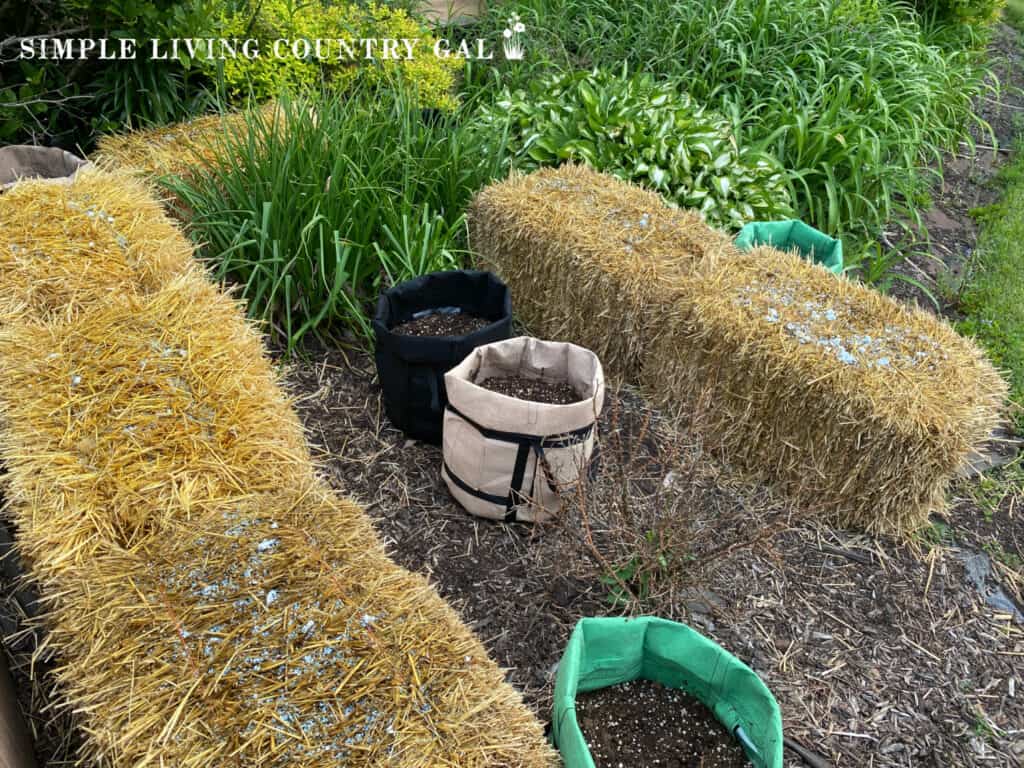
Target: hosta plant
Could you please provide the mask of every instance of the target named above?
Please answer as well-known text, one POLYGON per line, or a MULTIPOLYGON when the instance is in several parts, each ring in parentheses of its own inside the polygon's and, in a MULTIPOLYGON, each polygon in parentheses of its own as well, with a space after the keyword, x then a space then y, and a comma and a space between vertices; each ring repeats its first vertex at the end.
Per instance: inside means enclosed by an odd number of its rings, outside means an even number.
POLYGON ((581 162, 625 180, 655 189, 680 206, 699 209, 710 223, 735 229, 750 220, 785 217, 792 214, 785 172, 773 158, 753 148, 740 146, 726 118, 695 103, 676 80, 656 80, 648 74, 626 75, 599 70, 570 73, 533 81, 526 90, 505 91, 494 104, 483 110, 483 122, 497 131, 508 131, 514 166, 526 170, 570 161, 581 162))

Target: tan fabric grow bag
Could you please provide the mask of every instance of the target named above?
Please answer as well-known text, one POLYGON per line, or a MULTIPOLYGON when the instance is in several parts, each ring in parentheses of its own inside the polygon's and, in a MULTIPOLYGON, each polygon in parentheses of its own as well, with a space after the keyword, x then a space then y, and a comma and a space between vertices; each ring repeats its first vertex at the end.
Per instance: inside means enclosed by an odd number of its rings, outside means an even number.
POLYGON ((544 521, 561 508, 560 494, 573 487, 589 462, 596 434, 596 420, 603 406, 604 378, 599 358, 588 350, 572 344, 519 337, 478 347, 444 377, 450 403, 444 415, 442 476, 456 500, 470 513, 483 517, 508 521, 544 521), (476 382, 504 374, 568 382, 584 399, 576 404, 556 405, 527 401, 493 392, 478 386, 476 382))
POLYGON ((0 148, 0 192, 7 190, 21 179, 41 179, 58 183, 68 183, 80 169, 88 165, 86 161, 62 149, 27 145, 11 145, 0 148))

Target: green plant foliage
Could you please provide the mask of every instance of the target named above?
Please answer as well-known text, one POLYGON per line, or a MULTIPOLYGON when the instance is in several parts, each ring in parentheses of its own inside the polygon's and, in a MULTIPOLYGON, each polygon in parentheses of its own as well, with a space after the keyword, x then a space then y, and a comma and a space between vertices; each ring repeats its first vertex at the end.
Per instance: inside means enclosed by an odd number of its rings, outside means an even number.
POLYGON ((146 40, 207 35, 214 0, 68 0, 61 2, 30 4, 16 31, 15 37, 110 39, 116 47, 118 39, 133 38, 141 45, 135 59, 98 60, 97 54, 71 61, 18 58, 22 49, 15 43, 0 50, 0 140, 63 145, 70 149, 88 151, 97 132, 177 121, 206 109, 209 104, 206 79, 182 58, 160 61, 149 60, 146 40))
POLYGON ((216 272, 240 285, 252 315, 268 322, 275 333, 292 347, 308 333, 335 338, 346 332, 369 341, 372 335, 366 311, 381 288, 423 273, 459 265, 465 252, 464 211, 473 193, 500 173, 502 146, 486 145, 460 123, 461 111, 425 122, 417 108, 414 93, 400 84, 392 91, 359 86, 344 96, 331 91, 310 99, 283 99, 278 113, 251 113, 243 131, 225 133, 218 142, 214 160, 185 179, 171 178, 163 180, 192 221, 192 234, 216 272))
MULTIPOLYGON (((965 318, 958 324, 958 330, 979 340, 997 365, 1009 372, 1011 387, 1011 399, 1020 407, 1024 407, 1024 279, 1024 251, 1020 248, 1024 238, 1024 157, 1019 156, 1003 174, 1007 187, 1005 195, 999 203, 979 213, 982 228, 961 295, 961 308, 965 318)), ((1024 412, 1017 410, 1016 417, 1018 431, 1024 433, 1024 412)))
POLYGON ((970 32, 925 26, 904 5, 878 0, 877 9, 847 0, 688 0, 646 0, 641 4, 614 0, 508 0, 488 23, 499 29, 505 14, 518 11, 527 27, 528 62, 504 71, 512 91, 553 67, 564 69, 629 66, 633 70, 677 79, 694 100, 727 116, 733 122, 739 144, 771 152, 789 172, 790 192, 798 218, 849 243, 872 240, 886 222, 918 219, 915 201, 928 182, 927 164, 964 139, 976 119, 971 102, 984 85, 976 47, 963 44, 970 32))
POLYGON ((918 6, 924 14, 935 14, 938 18, 967 24, 984 25, 989 24, 996 20, 1006 5, 1006 0, 918 0, 918 6))
MULTIPOLYGON (((343 91, 357 81, 389 82, 398 74, 419 91, 419 105, 450 110, 456 105, 453 90, 455 76, 463 64, 462 59, 435 57, 432 51, 434 40, 423 26, 401 9, 371 3, 367 6, 345 3, 293 0, 250 0, 237 8, 224 8, 218 22, 218 35, 225 38, 254 39, 259 41, 260 56, 204 61, 203 65, 213 73, 222 64, 224 81, 235 94, 252 95, 260 99, 274 97, 284 90, 299 91, 325 84, 343 91), (414 58, 401 60, 363 59, 352 60, 351 53, 362 57, 366 51, 357 46, 347 52, 337 41, 361 38, 417 39, 414 58), (322 41, 321 55, 317 57, 315 48, 309 48, 309 58, 299 58, 286 48, 284 57, 272 55, 277 40, 302 41, 322 41)), ((299 48, 298 53, 306 54, 306 48, 299 48)))
POLYGON ((683 84, 674 80, 658 81, 648 74, 618 75, 602 70, 559 75, 532 82, 527 90, 507 91, 481 115, 483 124, 508 131, 517 166, 529 169, 568 161, 583 162, 623 179, 653 188, 682 206, 701 210, 710 223, 736 228, 751 220, 790 216, 789 194, 781 167, 770 156, 738 144, 728 120, 696 104, 682 89, 683 84))
POLYGON ((1006 22, 1020 32, 1024 32, 1024 0, 1007 0, 1004 15, 1006 22))

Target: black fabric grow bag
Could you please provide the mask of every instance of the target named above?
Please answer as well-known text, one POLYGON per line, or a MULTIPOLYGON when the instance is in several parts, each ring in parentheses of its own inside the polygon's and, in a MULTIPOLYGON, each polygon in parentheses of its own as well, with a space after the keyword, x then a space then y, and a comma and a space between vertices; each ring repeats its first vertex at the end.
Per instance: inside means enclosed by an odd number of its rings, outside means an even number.
POLYGON ((432 273, 400 284, 380 295, 373 323, 376 340, 375 358, 386 412, 393 424, 411 437, 440 444, 444 411, 447 401, 443 375, 460 362, 476 347, 509 338, 511 334, 511 295, 507 286, 489 271, 458 270, 432 273), (427 312, 442 308, 452 308, 491 321, 486 327, 462 336, 420 337, 394 333, 391 329, 427 312))

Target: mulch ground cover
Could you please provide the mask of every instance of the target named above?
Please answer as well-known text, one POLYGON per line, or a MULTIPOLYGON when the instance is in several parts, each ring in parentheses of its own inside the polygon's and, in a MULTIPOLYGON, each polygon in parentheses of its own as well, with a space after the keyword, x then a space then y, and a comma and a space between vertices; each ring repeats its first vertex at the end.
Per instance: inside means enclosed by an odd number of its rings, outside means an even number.
MULTIPOLYGON (((574 623, 583 616, 652 613, 687 622, 755 668, 781 703, 786 736, 836 766, 1021 765, 1024 755, 1024 627, 1010 614, 990 606, 963 564, 978 551, 969 540, 980 512, 968 496, 956 497, 942 540, 905 544, 840 532, 815 521, 816 509, 798 513, 760 486, 705 454, 696 440, 677 433, 633 391, 611 391, 599 423, 599 446, 590 480, 567 504, 557 524, 507 525, 470 517, 452 500, 439 476, 440 449, 408 440, 386 422, 380 403, 372 359, 364 353, 314 349, 289 375, 302 415, 333 484, 363 502, 397 561, 429 575, 479 635, 539 716, 548 719, 556 666, 574 623)), ((1013 495, 1002 500, 994 534, 1010 549, 1024 540, 1024 519, 1013 495)), ((1016 605, 1024 605, 1021 576, 994 566, 986 586, 999 586, 1016 605)), ((796 752, 787 749, 787 765, 805 765, 796 752)))
POLYGON ((544 380, 515 375, 490 377, 478 382, 479 386, 494 392, 518 399, 549 404, 570 404, 579 402, 583 399, 568 383, 544 380))
POLYGON ((699 700, 680 691, 650 681, 639 680, 576 695, 576 717, 597 768, 615 768, 619 766, 681 768, 743 768, 750 765, 738 743, 699 700))

